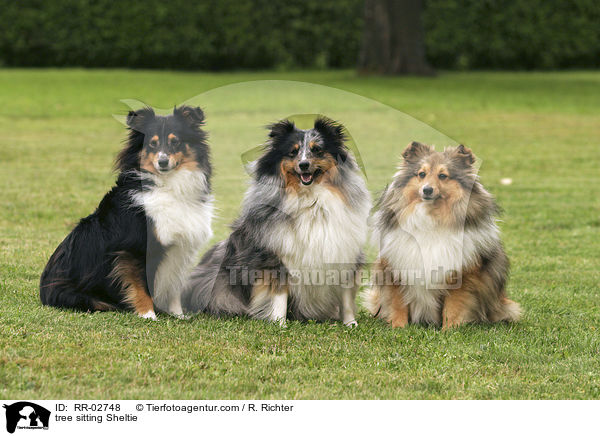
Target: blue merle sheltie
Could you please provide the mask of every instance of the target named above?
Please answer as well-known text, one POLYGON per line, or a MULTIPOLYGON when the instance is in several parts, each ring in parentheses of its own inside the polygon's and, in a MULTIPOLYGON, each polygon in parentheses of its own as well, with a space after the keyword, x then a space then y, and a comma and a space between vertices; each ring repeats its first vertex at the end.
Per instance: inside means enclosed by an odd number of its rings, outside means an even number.
POLYGON ((445 329, 470 322, 518 321, 520 314, 520 306, 507 298, 505 287, 509 270, 509 262, 502 245, 496 220, 499 210, 492 196, 481 184, 473 166, 475 159, 470 149, 461 145, 437 153, 432 147, 413 141, 403 153, 403 163, 382 196, 374 216, 375 242, 379 243, 380 255, 373 273, 373 285, 364 295, 366 306, 374 315, 387 321, 394 327, 403 327, 410 323, 440 325, 445 329))
POLYGON ((40 296, 43 304, 86 311, 131 310, 145 318, 155 319, 155 309, 182 316, 181 293, 186 276, 194 265, 198 251, 211 236, 212 200, 210 187, 211 167, 206 133, 202 129, 204 114, 199 107, 180 106, 170 116, 157 116, 150 107, 130 112, 127 118, 129 133, 126 145, 117 157, 115 166, 119 173, 116 185, 105 195, 95 212, 82 220, 58 247, 46 265, 40 281, 40 296))
POLYGON ((243 202, 241 216, 233 223, 231 235, 208 251, 194 271, 184 300, 186 310, 221 315, 244 315, 285 324, 286 319, 307 320, 340 320, 348 326, 355 325, 356 274, 363 261, 362 248, 367 236, 367 221, 371 205, 370 195, 356 162, 345 143, 346 139, 343 125, 321 117, 315 120, 313 129, 301 130, 287 119, 270 126, 269 138, 262 156, 251 165, 252 179, 243 202))

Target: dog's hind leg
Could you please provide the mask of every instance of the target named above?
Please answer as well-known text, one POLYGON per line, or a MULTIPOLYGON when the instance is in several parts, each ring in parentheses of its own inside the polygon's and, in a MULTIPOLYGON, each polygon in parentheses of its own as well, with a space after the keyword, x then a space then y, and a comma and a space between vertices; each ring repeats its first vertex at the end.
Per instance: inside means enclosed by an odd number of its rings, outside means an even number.
POLYGON ((137 286, 131 286, 129 290, 128 300, 133 302, 132 305, 136 314, 141 317, 146 319, 157 320, 156 315, 154 311, 154 307, 152 299, 143 287, 141 288, 137 286))
POLYGON ((273 283, 262 283, 253 285, 252 296, 249 311, 250 315, 255 318, 268 320, 273 322, 277 322, 282 326, 286 326, 286 321, 288 306, 288 291, 287 287, 280 287, 273 283))
POLYGON ((389 318, 392 328, 405 328, 409 321, 409 308, 405 303, 402 295, 398 286, 390 285, 386 286, 386 289, 390 296, 391 309, 389 318))
POLYGON ((114 267, 111 273, 112 280, 118 280, 122 287, 123 301, 132 308, 137 315, 143 318, 156 320, 153 301, 146 289, 145 282, 143 278, 143 270, 135 259, 126 253, 120 253, 114 261, 114 267))
POLYGON ((146 319, 157 320, 154 309, 153 300, 147 292, 142 282, 134 277, 130 277, 131 280, 126 282, 125 295, 125 300, 133 309, 136 314, 141 317, 146 319))
POLYGON ((449 293, 445 298, 442 314, 442 329, 445 330, 462 325, 462 324, 474 321, 473 315, 477 302, 476 296, 471 292, 465 289, 450 290, 449 293))

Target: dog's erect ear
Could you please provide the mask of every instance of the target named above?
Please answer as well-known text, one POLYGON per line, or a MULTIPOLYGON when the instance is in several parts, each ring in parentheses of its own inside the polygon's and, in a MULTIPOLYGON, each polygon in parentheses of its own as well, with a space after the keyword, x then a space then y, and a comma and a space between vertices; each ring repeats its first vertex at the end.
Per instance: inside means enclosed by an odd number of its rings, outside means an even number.
POLYGON ((177 108, 176 106, 174 109, 173 114, 182 118, 191 125, 196 128, 200 127, 204 123, 205 117, 203 110, 199 107, 193 107, 184 105, 177 108))
POLYGON ((271 139, 271 143, 274 144, 284 139, 290 134, 296 130, 295 124, 291 120, 285 119, 278 122, 272 124, 268 126, 269 130, 269 138, 271 139))
POLYGON ((456 157, 461 160, 464 164, 468 166, 472 165, 475 161, 474 155, 470 149, 461 144, 457 147, 455 148, 454 152, 456 157))
POLYGON ((143 128, 144 124, 153 119, 155 116, 154 110, 149 107, 144 108, 136 111, 130 111, 127 116, 126 121, 127 125, 132 129, 143 133, 143 128))
POLYGON ((344 126, 339 123, 324 117, 316 118, 314 125, 314 129, 322 135, 326 141, 332 141, 339 144, 343 144, 346 138, 344 132, 344 126))
POLYGON ((429 146, 420 142, 412 141, 403 152, 402 156, 406 162, 415 162, 428 155, 432 153, 433 149, 429 146))

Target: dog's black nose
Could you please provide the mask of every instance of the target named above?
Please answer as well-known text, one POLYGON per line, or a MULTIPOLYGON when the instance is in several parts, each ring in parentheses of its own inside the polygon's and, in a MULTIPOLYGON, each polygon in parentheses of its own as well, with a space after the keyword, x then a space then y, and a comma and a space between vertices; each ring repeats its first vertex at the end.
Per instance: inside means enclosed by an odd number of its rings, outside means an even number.
POLYGON ((301 171, 306 171, 308 170, 310 166, 310 162, 306 160, 305 161, 301 161, 299 164, 299 167, 301 171))
POLYGON ((423 194, 427 196, 430 196, 433 192, 433 188, 429 186, 427 186, 423 188, 423 194))
POLYGON ((161 169, 165 169, 168 168, 169 162, 168 156, 167 158, 161 158, 158 160, 158 164, 161 169))

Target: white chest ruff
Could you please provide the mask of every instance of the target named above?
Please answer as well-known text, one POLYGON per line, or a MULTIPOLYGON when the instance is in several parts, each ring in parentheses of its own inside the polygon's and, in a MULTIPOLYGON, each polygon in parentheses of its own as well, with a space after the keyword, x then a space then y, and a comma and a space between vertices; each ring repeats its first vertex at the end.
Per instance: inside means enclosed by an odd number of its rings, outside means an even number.
POLYGON ((143 192, 137 192, 133 194, 133 200, 136 205, 143 207, 147 217, 151 219, 157 239, 164 246, 169 246, 173 244, 188 244, 196 246, 201 245, 212 236, 211 223, 213 212, 212 197, 208 195, 206 176, 199 171, 180 170, 160 177, 154 176, 155 186, 143 192))
POLYGON ((428 215, 425 204, 419 204, 412 215, 396 229, 384 234, 381 238, 381 257, 387 260, 391 269, 401 277, 405 292, 403 296, 410 309, 412 322, 439 323, 441 298, 449 288, 445 279, 450 275, 460 278, 463 270, 475 264, 480 253, 495 245, 499 239, 499 229, 493 221, 478 227, 459 230, 440 226, 428 215))
POLYGON ((339 300, 342 290, 353 286, 348 282, 367 236, 367 219, 370 207, 369 199, 365 197, 365 205, 357 210, 353 210, 337 195, 322 185, 315 185, 302 191, 299 196, 287 196, 283 206, 284 212, 292 218, 274 227, 268 236, 267 244, 280 258, 292 276, 289 281, 289 292, 305 314, 316 319, 327 317, 339 306, 339 300))
POLYGON ((152 176, 155 185, 146 191, 133 193, 132 198, 135 205, 142 206, 149 221, 148 232, 152 231, 157 239, 166 251, 155 273, 153 300, 156 306, 161 310, 176 314, 181 311, 179 297, 188 272, 195 262, 198 251, 212 236, 211 224, 213 213, 212 197, 208 195, 206 176, 199 171, 180 170, 160 177, 152 176))

